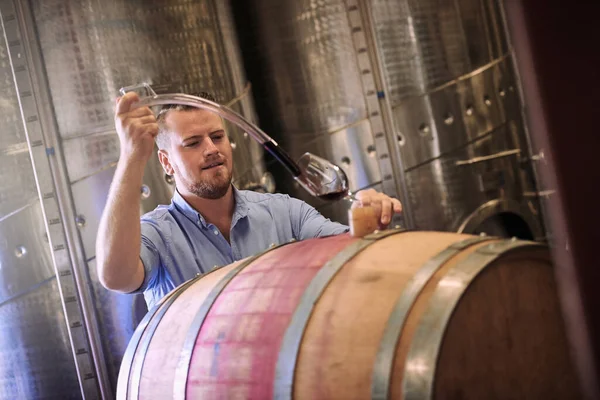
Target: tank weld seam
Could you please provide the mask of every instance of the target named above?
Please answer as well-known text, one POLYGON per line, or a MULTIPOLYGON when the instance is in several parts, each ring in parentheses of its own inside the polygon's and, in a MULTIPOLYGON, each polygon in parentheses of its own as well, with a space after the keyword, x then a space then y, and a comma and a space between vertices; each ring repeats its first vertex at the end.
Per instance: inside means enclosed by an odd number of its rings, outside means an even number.
POLYGON ((502 124, 490 129, 486 131, 474 138, 457 146, 440 153, 439 155, 428 159, 421 162, 405 169, 405 172, 410 172, 421 167, 444 157, 450 155, 455 152, 463 149, 471 145, 492 135, 503 128, 507 126, 506 122, 502 123, 502 124))
POLYGON ((36 197, 31 199, 31 200, 21 207, 17 209, 12 211, 7 214, 0 217, 0 223, 18 214, 39 203, 39 199, 36 195, 36 197))
POLYGON ((224 105, 230 108, 237 103, 247 97, 251 90, 251 82, 248 81, 241 92, 235 97, 224 105))
POLYGON ((507 59, 512 55, 509 51, 503 55, 480 67, 466 74, 460 76, 443 84, 425 92, 416 94, 409 96, 403 98, 396 104, 392 106, 392 111, 404 105, 404 103, 413 99, 427 96, 443 90, 447 88, 469 79, 481 73, 482 73, 507 59))
POLYGON ((12 302, 17 300, 22 297, 30 294, 34 292, 46 284, 51 282, 56 279, 56 275, 54 275, 41 281, 11 296, 0 301, 0 308, 12 302))

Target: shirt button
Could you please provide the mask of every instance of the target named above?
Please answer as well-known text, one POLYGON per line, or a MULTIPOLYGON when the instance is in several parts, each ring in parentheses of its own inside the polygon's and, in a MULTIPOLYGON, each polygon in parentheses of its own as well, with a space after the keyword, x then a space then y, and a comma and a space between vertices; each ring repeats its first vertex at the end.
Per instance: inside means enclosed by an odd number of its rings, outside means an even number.
POLYGON ((217 235, 219 234, 218 230, 214 230, 213 232, 216 236, 217 235))

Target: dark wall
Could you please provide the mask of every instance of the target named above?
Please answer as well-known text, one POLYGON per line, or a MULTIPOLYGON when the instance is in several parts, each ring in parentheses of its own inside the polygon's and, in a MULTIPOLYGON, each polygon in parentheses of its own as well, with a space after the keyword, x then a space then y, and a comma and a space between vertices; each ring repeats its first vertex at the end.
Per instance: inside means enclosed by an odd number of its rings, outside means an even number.
POLYGON ((565 316, 584 388, 588 398, 600 398, 598 389, 600 357, 600 266, 597 248, 600 242, 600 214, 598 186, 600 182, 600 104, 597 97, 600 89, 600 1, 504 0, 508 24, 521 76, 528 122, 532 139, 536 147, 544 150, 546 161, 540 171, 544 186, 556 188, 557 193, 550 198, 547 218, 555 234, 554 256, 565 316))

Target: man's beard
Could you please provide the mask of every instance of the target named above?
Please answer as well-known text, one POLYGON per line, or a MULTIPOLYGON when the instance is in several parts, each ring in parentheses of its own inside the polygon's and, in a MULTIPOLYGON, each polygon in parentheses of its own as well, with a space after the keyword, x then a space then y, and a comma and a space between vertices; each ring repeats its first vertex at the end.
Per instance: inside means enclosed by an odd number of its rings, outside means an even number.
POLYGON ((190 182, 183 182, 187 188, 186 188, 189 192, 194 194, 199 197, 213 200, 222 198, 227 193, 232 182, 232 174, 228 171, 225 173, 219 174, 210 182, 206 181, 190 182))
POLYGON ((194 184, 189 188, 191 193, 203 198, 210 199, 219 199, 223 197, 227 192, 231 184, 232 180, 230 174, 229 179, 217 183, 215 182, 211 183, 207 182, 198 182, 194 184))

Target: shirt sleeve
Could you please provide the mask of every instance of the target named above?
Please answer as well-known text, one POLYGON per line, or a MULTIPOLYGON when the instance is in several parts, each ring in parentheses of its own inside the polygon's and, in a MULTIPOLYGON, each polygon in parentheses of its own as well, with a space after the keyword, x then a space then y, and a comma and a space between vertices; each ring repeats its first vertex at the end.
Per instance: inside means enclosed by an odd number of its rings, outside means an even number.
POLYGON ((335 235, 344 233, 349 231, 349 227, 326 218, 322 215, 314 208, 301 200, 289 197, 290 208, 289 209, 295 236, 298 240, 335 235))
POLYGON ((142 285, 132 293, 142 293, 147 289, 156 286, 159 279, 159 273, 162 263, 161 254, 167 254, 165 241, 158 227, 152 222, 142 220, 141 225, 141 239, 140 258, 144 267, 145 275, 142 285))

